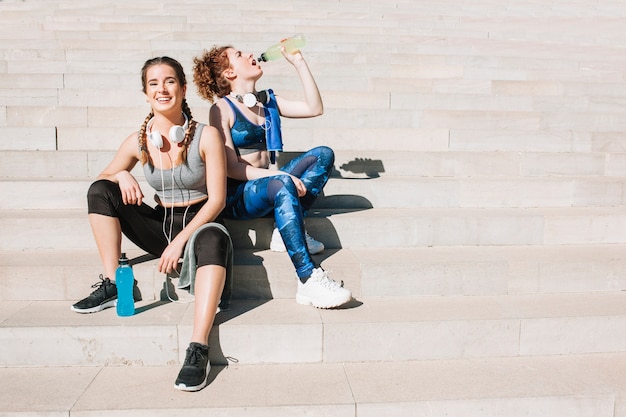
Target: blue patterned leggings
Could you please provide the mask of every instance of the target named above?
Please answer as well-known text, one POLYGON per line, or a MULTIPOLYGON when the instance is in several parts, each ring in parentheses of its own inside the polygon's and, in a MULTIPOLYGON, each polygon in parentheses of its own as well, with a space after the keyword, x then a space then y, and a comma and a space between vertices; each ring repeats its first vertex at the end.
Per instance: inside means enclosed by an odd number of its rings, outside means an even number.
POLYGON ((276 226, 279 230, 297 274, 298 278, 306 278, 310 276, 315 266, 306 245, 305 234, 304 215, 311 206, 327 182, 334 166, 334 152, 329 147, 321 146, 312 149, 292 160, 279 170, 288 173, 299 178, 307 188, 307 192, 302 198, 298 197, 297 190, 290 176, 277 173, 275 176, 246 181, 237 181, 230 179, 228 184, 226 206, 223 212, 223 218, 245 220, 263 217, 273 210, 276 226))

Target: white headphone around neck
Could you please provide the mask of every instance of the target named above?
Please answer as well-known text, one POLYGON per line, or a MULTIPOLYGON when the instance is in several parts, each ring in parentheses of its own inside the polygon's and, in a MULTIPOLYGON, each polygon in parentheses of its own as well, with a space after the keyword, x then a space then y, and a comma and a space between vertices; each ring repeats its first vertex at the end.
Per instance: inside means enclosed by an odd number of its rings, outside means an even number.
POLYGON ((230 95, 245 105, 249 108, 251 108, 257 105, 258 102, 264 105, 269 102, 269 96, 266 90, 262 90, 262 91, 254 93, 247 93, 242 96, 233 92, 230 93, 230 95))
MULTIPOLYGON (((184 119, 185 117, 185 122, 183 126, 175 125, 172 126, 169 131, 169 140, 173 143, 182 143, 185 137, 185 133, 188 127, 188 119, 187 114, 183 113, 184 119)), ((163 142, 161 133, 158 130, 152 131, 151 128, 154 118, 149 120, 146 126, 147 135, 151 143, 159 149, 163 147, 163 142)))

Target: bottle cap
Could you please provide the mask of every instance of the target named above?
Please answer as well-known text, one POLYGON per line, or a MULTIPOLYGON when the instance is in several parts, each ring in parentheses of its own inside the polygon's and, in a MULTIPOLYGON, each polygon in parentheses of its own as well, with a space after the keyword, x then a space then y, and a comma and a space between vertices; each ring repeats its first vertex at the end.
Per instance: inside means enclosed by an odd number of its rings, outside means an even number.
POLYGON ((126 253, 124 253, 122 252, 120 257, 119 259, 119 263, 121 263, 125 264, 129 263, 129 259, 126 257, 126 253))

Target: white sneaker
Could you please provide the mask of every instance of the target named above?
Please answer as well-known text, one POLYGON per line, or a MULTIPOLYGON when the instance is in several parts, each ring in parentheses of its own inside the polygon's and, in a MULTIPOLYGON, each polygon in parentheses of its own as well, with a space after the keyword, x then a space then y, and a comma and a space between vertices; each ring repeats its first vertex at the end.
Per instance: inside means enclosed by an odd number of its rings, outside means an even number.
POLYGON ((343 282, 340 284, 328 277, 327 272, 320 268, 316 268, 309 279, 304 284, 298 278, 298 287, 296 297, 296 302, 305 305, 312 305, 317 308, 331 308, 340 306, 346 303, 352 299, 351 291, 343 287, 343 282))
MULTIPOLYGON (((286 247, 278 229, 274 228, 270 244, 270 249, 275 252, 286 252, 286 247)), ((305 237, 308 249, 310 254, 314 255, 322 252, 325 248, 323 243, 315 240, 305 230, 305 237)))

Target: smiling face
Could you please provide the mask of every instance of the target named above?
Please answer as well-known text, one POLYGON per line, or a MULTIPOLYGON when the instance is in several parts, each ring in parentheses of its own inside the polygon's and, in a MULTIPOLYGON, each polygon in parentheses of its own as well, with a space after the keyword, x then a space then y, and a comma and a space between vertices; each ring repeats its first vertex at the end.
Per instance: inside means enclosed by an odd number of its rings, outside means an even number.
POLYGON ((181 83, 174 68, 168 64, 160 63, 148 67, 146 71, 144 90, 148 101, 155 112, 167 113, 172 110, 181 111, 184 98, 185 98, 186 86, 181 83))

